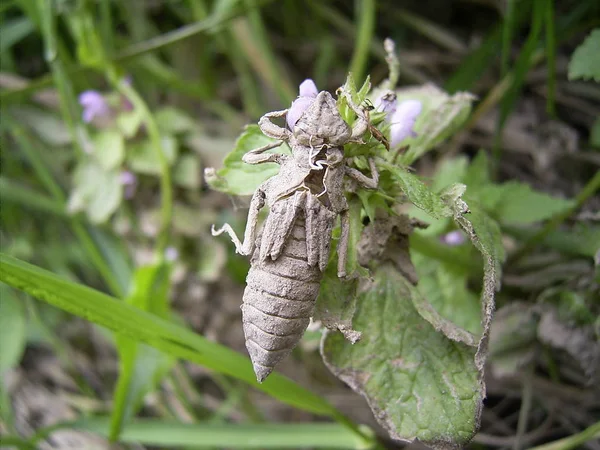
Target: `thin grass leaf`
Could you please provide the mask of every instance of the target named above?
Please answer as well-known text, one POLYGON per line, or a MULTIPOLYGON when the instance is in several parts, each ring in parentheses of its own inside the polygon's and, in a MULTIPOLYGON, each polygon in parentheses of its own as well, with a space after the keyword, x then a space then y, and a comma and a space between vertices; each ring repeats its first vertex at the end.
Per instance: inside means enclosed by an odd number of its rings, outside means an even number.
POLYGON ((540 43, 539 40, 543 25, 545 16, 545 2, 536 0, 533 4, 533 9, 531 19, 530 31, 526 41, 518 57, 512 72, 514 76, 510 91, 505 96, 501 103, 501 107, 499 119, 499 131, 501 131, 510 113, 514 107, 525 80, 526 75, 533 65, 534 60, 533 56, 540 43))
POLYGON ((554 0, 546 0, 545 19, 546 41, 546 51, 548 75, 547 86, 547 100, 546 109, 548 114, 552 116, 556 116, 555 103, 556 79, 556 36, 555 23, 554 0))
POLYGON ((0 281, 25 292, 60 309, 127 336, 137 341, 146 343, 175 357, 188 360, 220 373, 226 374, 245 382, 292 406, 318 414, 333 417, 360 431, 325 400, 319 396, 303 388, 281 375, 274 373, 262 384, 257 383, 250 361, 246 358, 230 349, 211 341, 184 328, 127 304, 91 288, 64 280, 50 272, 7 255, 0 252, 0 281))
POLYGON ((3 22, 0 28, 0 54, 3 53, 19 42, 31 33, 34 29, 34 25, 28 17, 19 17, 3 22))
POLYGON ((350 65, 350 71, 356 80, 362 80, 364 77, 370 46, 374 36, 376 12, 376 0, 359 0, 356 4, 355 13, 358 23, 354 50, 350 65))
MULTIPOLYGON (((208 447, 253 449, 258 448, 308 448, 355 449, 368 448, 369 443, 365 441, 338 424, 330 423, 313 423, 285 424, 281 423, 265 424, 184 424, 175 422, 146 419, 133 421, 124 431, 119 442, 134 443, 156 446, 204 448, 208 447)), ((103 418, 94 418, 74 423, 73 428, 107 436, 107 420, 103 418)))

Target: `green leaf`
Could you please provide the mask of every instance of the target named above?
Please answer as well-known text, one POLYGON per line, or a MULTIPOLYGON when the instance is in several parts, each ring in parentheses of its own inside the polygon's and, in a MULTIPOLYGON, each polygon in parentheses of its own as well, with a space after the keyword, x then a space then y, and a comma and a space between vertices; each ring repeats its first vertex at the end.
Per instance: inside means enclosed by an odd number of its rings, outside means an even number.
POLYGON ((0 54, 9 49, 31 33, 35 28, 33 23, 27 16, 22 16, 7 20, 3 20, 2 25, 0 28, 0 54))
POLYGON ((451 212, 447 205, 442 201, 439 195, 433 192, 415 175, 409 172, 404 168, 385 162, 378 161, 378 165, 391 172, 406 196, 415 206, 421 209, 434 218, 439 218, 451 215, 451 212))
MULTIPOLYGON (((118 382, 115 391, 111 419, 111 425, 110 436, 112 441, 117 440, 124 425, 136 412, 140 407, 143 399, 146 394, 154 390, 160 381, 171 368, 175 361, 171 356, 123 335, 118 334, 117 338, 120 366, 118 382)), ((170 270, 168 265, 159 263, 138 268, 134 276, 132 294, 124 301, 136 307, 166 319, 169 311, 168 296, 170 270)))
POLYGON ((278 373, 274 373, 261 385, 257 381, 249 359, 224 346, 211 341, 187 329, 132 306, 93 289, 67 281, 47 271, 4 254, 0 253, 0 281, 70 313, 154 347, 174 357, 188 360, 214 371, 232 376, 249 384, 292 406, 318 414, 335 417, 344 420, 340 413, 321 397, 301 387, 278 373))
POLYGON ((104 223, 116 211, 122 200, 123 189, 118 171, 106 171, 93 161, 85 161, 75 168, 73 183, 74 185, 69 198, 68 205, 68 210, 72 213, 84 211, 92 223, 104 223))
POLYGON ((192 154, 183 154, 178 160, 174 168, 173 177, 174 182, 178 185, 190 189, 199 189, 201 183, 200 170, 200 165, 199 156, 192 154))
POLYGON ((354 327, 362 332, 362 339, 353 346, 339 333, 327 331, 322 342, 322 354, 327 365, 333 373, 366 398, 378 421, 390 434, 393 439, 408 441, 418 440, 428 445, 440 448, 459 448, 468 443, 477 430, 483 397, 478 370, 474 361, 476 349, 449 339, 439 332, 416 311, 412 298, 419 293, 391 264, 387 263, 375 269, 373 283, 363 287, 358 297, 356 314, 353 323, 354 327))
MULTIPOLYGON (((242 157, 250 150, 264 146, 276 141, 266 136, 264 136, 257 125, 248 125, 236 142, 234 150, 227 155, 223 163, 223 167, 215 172, 214 169, 209 168, 205 173, 207 183, 214 189, 232 195, 251 195, 261 183, 278 173, 280 167, 275 163, 269 163, 253 165, 247 164, 242 161, 242 157)), ((276 152, 280 152, 286 147, 280 147, 272 150, 276 152)))
MULTIPOLYGON (((127 159, 133 172, 144 174, 153 175, 161 175, 161 164, 158 156, 150 140, 146 139, 135 144, 133 144, 127 153, 127 159)), ((176 161, 178 152, 178 145, 177 141, 174 137, 167 135, 161 136, 161 148, 170 166, 176 161)))
POLYGON ((517 225, 524 225, 546 220, 573 207, 574 201, 551 196, 547 194, 535 191, 527 184, 513 181, 499 185, 487 185, 475 193, 487 210, 502 223, 517 225))
POLYGON ((125 157, 125 143, 123 137, 118 131, 109 129, 100 132, 95 135, 93 139, 94 151, 94 157, 105 170, 111 170, 120 167, 125 157))
MULTIPOLYGON (((151 419, 137 419, 126 427, 120 437, 120 442, 158 447, 211 448, 215 447, 252 449, 271 448, 320 448, 343 449, 362 449, 369 448, 369 444, 347 429, 338 424, 330 423, 300 423, 238 424, 222 423, 186 424, 170 421, 151 419)), ((74 423, 73 428, 80 430, 107 436, 107 421, 103 418, 93 418, 74 423)))
POLYGON ((431 83, 420 87, 401 89, 396 91, 398 101, 413 100, 419 100, 422 104, 422 110, 415 123, 414 131, 418 133, 416 137, 406 139, 403 143, 409 146, 409 150, 400 157, 401 164, 409 165, 424 154, 437 146, 460 129, 470 115, 472 104, 475 98, 471 93, 459 92, 451 96, 431 83))
MULTIPOLYGON (((432 286, 415 287, 418 278, 409 256, 407 239, 414 225, 407 217, 379 217, 365 229, 360 245, 360 261, 374 267, 374 279, 371 283, 365 279, 359 287, 356 313, 351 325, 363 335, 358 343, 351 345, 339 334, 327 330, 322 341, 322 356, 333 373, 366 398, 380 424, 389 432, 392 438, 411 441, 417 439, 437 448, 460 448, 470 440, 478 428, 484 395, 483 370, 487 353, 487 341, 494 305, 494 293, 499 284, 500 264, 504 257, 498 225, 476 209, 466 219, 469 209, 461 198, 465 185, 454 185, 445 190, 442 197, 452 211, 455 219, 465 230, 484 257, 484 279, 481 297, 482 307, 472 302, 467 307, 475 307, 473 312, 460 318, 456 312, 448 313, 457 306, 455 298, 445 297, 432 304, 421 293, 432 286), (480 339, 459 325, 475 327, 473 313, 478 315, 482 311, 480 339), (448 318, 441 314, 438 309, 447 313, 448 318)), ((458 277, 463 288, 453 293, 459 295, 466 292, 465 279, 458 277)))
POLYGON ((31 129, 36 135, 43 142, 52 146, 63 146, 71 143, 72 137, 64 122, 56 116, 39 108, 24 105, 9 108, 11 115, 21 124, 31 129))
POLYGON ((13 290, 4 285, 0 285, 0 374, 4 374, 7 370, 16 366, 20 361, 26 345, 26 339, 27 333, 25 312, 22 304, 16 296, 13 290))
POLYGON ((130 138, 134 137, 137 133, 143 121, 143 115, 139 110, 135 109, 131 111, 121 111, 117 117, 117 125, 118 127, 126 138, 130 138))
POLYGON ((587 80, 590 79, 600 82, 600 56, 599 52, 600 46, 600 28, 595 28, 589 35, 580 46, 576 49, 571 58, 569 66, 568 76, 570 80, 583 79, 587 80))
POLYGON ((457 180, 457 182, 461 182, 468 186, 469 191, 475 192, 480 188, 491 183, 490 172, 490 166, 487 154, 484 150, 480 150, 470 164, 462 180, 457 180))
POLYGON ((164 107, 155 112, 155 119, 161 131, 166 134, 178 134, 193 130, 196 128, 194 121, 182 111, 173 107, 164 107))
POLYGON ((358 278, 356 277, 349 280, 340 279, 337 275, 337 261, 329 264, 324 274, 315 309, 313 320, 321 321, 326 328, 342 332, 346 339, 353 343, 357 342, 362 334, 352 329, 352 319, 355 313, 357 297, 358 278))
POLYGON ((417 272, 419 281, 417 287, 422 297, 428 299, 432 306, 442 316, 450 320, 459 327, 476 336, 480 336, 482 331, 481 326, 479 299, 477 295, 468 289, 468 274, 456 271, 454 267, 449 266, 417 252, 411 252, 412 260, 417 272))
POLYGON ((596 148, 600 148, 600 116, 598 116, 594 122, 590 131, 590 145, 596 148))

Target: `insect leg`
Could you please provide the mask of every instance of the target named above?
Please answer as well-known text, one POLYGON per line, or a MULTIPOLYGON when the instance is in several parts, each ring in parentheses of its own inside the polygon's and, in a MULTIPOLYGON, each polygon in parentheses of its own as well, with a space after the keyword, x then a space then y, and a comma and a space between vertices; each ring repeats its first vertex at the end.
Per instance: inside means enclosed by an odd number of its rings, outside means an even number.
POLYGON ((255 243, 257 222, 258 222, 258 212, 264 207, 266 195, 264 191, 259 186, 253 195, 247 220, 247 223, 244 235, 244 243, 241 242, 234 231, 229 224, 225 224, 219 229, 215 231, 214 224, 211 230, 211 234, 214 236, 218 236, 224 232, 228 234, 235 245, 237 253, 247 256, 253 252, 255 243))
POLYGON ((338 256, 338 277, 343 278, 346 276, 346 266, 348 249, 350 229, 349 216, 348 210, 340 212, 340 217, 341 233, 337 248, 338 256))
POLYGON ((371 179, 356 169, 348 167, 346 167, 346 174, 355 180, 363 187, 370 189, 376 189, 378 185, 379 178, 379 174, 377 168, 373 159, 369 157, 369 164, 371 172, 371 179))
POLYGON ((259 164, 269 162, 279 162, 281 155, 272 153, 268 154, 262 154, 266 151, 280 146, 284 143, 281 140, 276 142, 267 144, 267 145, 249 151, 243 155, 242 159, 244 163, 251 164, 259 164))
POLYGON ((285 117, 289 110, 285 110, 270 112, 262 116, 258 123, 261 130, 266 136, 276 139, 287 141, 291 137, 291 133, 290 131, 275 124, 271 120, 272 118, 285 117))

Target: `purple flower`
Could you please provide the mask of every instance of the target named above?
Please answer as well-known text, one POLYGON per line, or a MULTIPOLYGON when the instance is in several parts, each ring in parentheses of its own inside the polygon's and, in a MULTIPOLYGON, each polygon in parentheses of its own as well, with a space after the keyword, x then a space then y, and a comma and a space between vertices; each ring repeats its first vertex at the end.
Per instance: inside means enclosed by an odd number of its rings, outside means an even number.
POLYGON ((104 97, 99 92, 92 90, 82 92, 79 96, 79 102, 83 109, 82 118, 87 123, 91 122, 96 117, 104 117, 110 115, 110 108, 104 97))
POLYGON ((465 235, 459 230, 454 230, 440 237, 441 242, 449 246, 457 246, 463 244, 466 240, 465 235))
POLYGON ((169 262, 173 262, 177 260, 179 256, 179 252, 178 251, 175 247, 170 246, 165 249, 165 255, 164 253, 165 259, 169 262))
POLYGON ((134 195, 136 190, 137 184, 137 179, 136 175, 129 171, 122 171, 120 174, 120 181, 125 187, 124 197, 127 199, 131 199, 134 195))
POLYGON ((389 118, 391 114, 395 113, 397 108, 398 104, 395 93, 390 91, 383 95, 378 98, 376 102, 376 109, 387 114, 386 118, 389 118))
POLYGON ((407 100, 398 104, 395 110, 388 118, 391 123, 391 128, 390 132, 391 136, 390 143, 391 147, 395 147, 408 137, 416 137, 416 134, 413 129, 416 120, 422 109, 422 105, 420 101, 416 100, 407 100))
POLYGON ((318 88, 312 79, 306 79, 299 85, 299 97, 295 100, 293 102, 287 113, 286 120, 289 129, 292 130, 304 112, 312 103, 318 94, 318 88))
POLYGON ((316 85, 312 79, 305 79, 299 86, 299 97, 311 97, 316 98, 318 94, 318 89, 316 85))

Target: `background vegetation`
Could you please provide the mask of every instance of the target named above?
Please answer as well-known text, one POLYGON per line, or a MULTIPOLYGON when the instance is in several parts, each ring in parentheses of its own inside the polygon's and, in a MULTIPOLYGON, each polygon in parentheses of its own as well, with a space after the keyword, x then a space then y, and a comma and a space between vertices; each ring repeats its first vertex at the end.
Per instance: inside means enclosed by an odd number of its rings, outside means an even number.
MULTIPOLYGON (((477 96, 472 112, 461 120, 461 128, 412 165, 434 193, 454 182, 466 183, 474 201, 499 224, 506 253, 486 375, 487 397, 480 432, 470 445, 474 448, 598 448, 600 333, 599 245, 600 87, 600 9, 594 1, 509 0, 505 2, 423 0, 419 1, 177 0, 166 1, 4 0, 0 5, 1 238, 0 350, 2 445, 20 448, 108 448, 109 439, 126 448, 268 448, 321 447, 332 448, 401 447, 378 425, 365 401, 330 374, 318 353, 320 331, 310 330, 290 360, 265 384, 258 386, 243 347, 239 308, 248 262, 234 255, 228 242, 210 236, 210 224, 228 222, 244 227, 246 200, 210 190, 202 176, 204 167, 219 167, 246 123, 255 123, 263 113, 287 107, 297 94, 298 83, 311 76, 320 89, 334 90, 344 83, 349 70, 361 82, 368 73, 376 85, 388 76, 382 39, 392 37, 400 59, 400 87, 433 83, 452 94, 466 90, 477 96)), ((419 209, 407 205, 401 210, 432 225, 411 237, 411 257, 422 283, 418 287, 436 308, 468 330, 477 327, 477 298, 482 272, 478 255, 445 218, 434 220, 419 209)))

